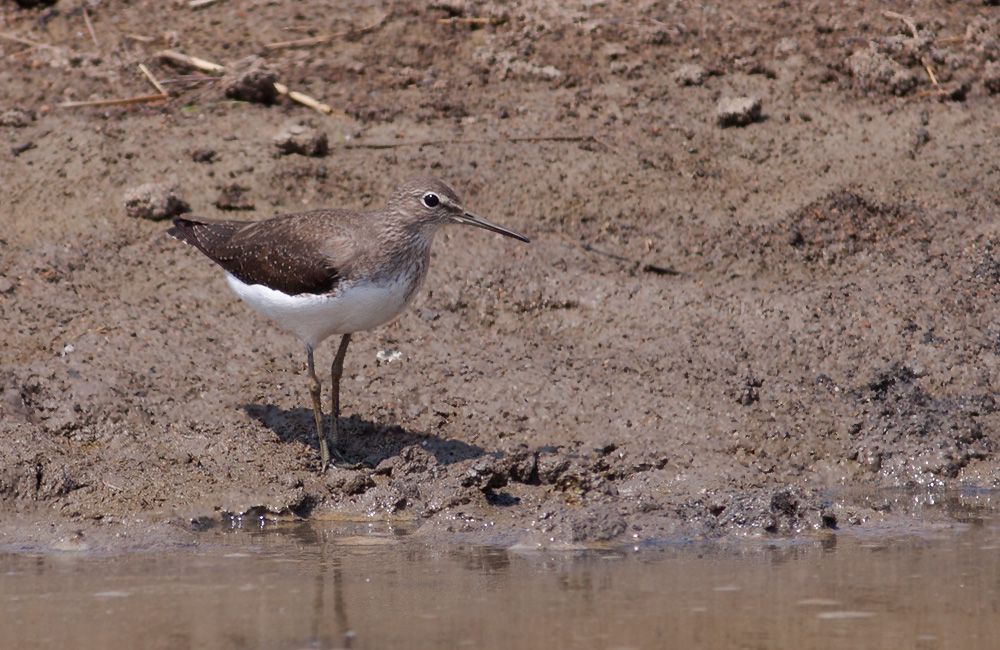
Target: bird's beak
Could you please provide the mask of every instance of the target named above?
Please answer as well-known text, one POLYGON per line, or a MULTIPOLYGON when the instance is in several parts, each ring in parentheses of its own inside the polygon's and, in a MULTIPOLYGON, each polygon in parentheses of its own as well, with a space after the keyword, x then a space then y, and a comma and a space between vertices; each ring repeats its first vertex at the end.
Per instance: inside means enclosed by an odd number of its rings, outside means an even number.
POLYGON ((456 222, 475 226, 517 239, 526 243, 530 243, 530 240, 526 237, 492 222, 484 218, 468 213, 463 214, 465 215, 453 217, 456 222))

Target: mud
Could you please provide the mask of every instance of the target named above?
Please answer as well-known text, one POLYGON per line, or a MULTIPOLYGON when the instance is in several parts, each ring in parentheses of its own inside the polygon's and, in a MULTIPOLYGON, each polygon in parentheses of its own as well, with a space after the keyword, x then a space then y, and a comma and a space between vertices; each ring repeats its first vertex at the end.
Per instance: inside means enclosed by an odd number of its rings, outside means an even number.
MULTIPOLYGON (((201 8, 113 1, 26 9, 5 2, 0 46, 0 176, 0 512, 3 544, 17 548, 180 545, 229 517, 376 517, 411 522, 419 535, 515 545, 573 546, 698 536, 789 535, 907 522, 927 514, 880 491, 989 490, 1000 478, 995 384, 1000 380, 997 73, 1000 15, 991 3, 588 3, 218 3, 201 8), (128 216, 125 196, 153 182, 200 216, 266 216, 312 208, 380 206, 396 183, 428 173, 456 187, 470 209, 533 238, 529 246, 457 227, 439 235, 430 276, 417 304, 397 322, 354 339, 342 389, 348 467, 320 476, 301 345, 241 305, 209 261, 165 235, 166 222, 128 216), (166 48, 236 68, 253 59, 256 72, 334 107, 329 117, 279 95, 272 104, 230 100, 221 77, 163 61, 166 48), (152 95, 142 62, 170 94, 165 101, 94 107, 63 103, 152 95), (761 106, 749 119, 720 122, 720 109, 743 97, 761 106), (326 35, 324 43, 274 49, 266 44, 326 35)), ((325 367, 334 352, 324 345, 317 361, 325 367)))

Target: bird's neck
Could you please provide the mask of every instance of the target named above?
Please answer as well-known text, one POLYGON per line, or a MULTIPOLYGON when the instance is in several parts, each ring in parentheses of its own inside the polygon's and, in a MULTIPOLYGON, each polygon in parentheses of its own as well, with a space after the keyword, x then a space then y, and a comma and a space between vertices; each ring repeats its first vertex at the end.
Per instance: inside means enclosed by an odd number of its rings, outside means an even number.
POLYGON ((384 275, 391 276, 407 275, 422 278, 426 272, 429 263, 431 246, 435 232, 434 228, 414 228, 405 226, 397 229, 392 229, 386 232, 385 238, 382 242, 380 253, 394 262, 384 266, 384 275))

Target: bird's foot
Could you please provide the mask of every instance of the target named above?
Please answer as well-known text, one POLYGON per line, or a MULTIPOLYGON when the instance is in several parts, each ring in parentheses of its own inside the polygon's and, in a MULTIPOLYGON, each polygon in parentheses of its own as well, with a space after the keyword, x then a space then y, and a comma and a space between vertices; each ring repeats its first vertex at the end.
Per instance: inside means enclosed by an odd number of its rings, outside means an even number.
POLYGON ((328 457, 321 462, 320 474, 324 474, 332 467, 343 469, 353 469, 358 464, 348 461, 346 457, 340 452, 336 448, 332 448, 329 453, 328 457))

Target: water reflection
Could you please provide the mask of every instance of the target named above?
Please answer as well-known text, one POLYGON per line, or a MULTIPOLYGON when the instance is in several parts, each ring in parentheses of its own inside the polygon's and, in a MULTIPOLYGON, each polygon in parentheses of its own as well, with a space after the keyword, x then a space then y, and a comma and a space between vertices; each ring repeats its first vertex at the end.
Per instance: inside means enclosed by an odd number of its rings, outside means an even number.
POLYGON ((439 544, 380 525, 294 524, 263 532, 234 531, 207 539, 205 544, 189 551, 112 556, 0 554, 0 636, 3 648, 511 648, 900 648, 993 648, 1000 637, 1000 532, 996 519, 973 518, 976 524, 943 524, 935 533, 902 537, 835 535, 803 540, 711 543, 645 548, 637 552, 519 552, 498 548, 439 544))

